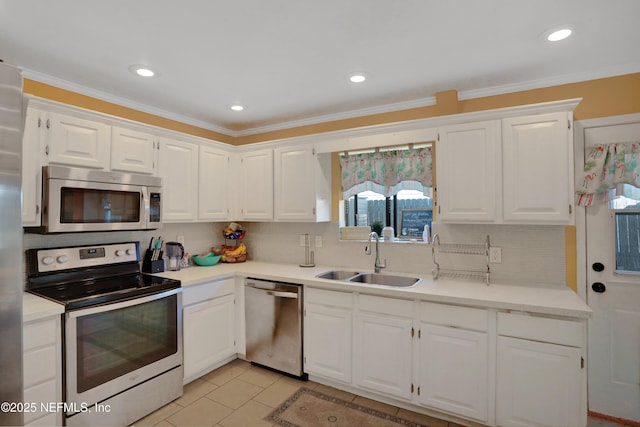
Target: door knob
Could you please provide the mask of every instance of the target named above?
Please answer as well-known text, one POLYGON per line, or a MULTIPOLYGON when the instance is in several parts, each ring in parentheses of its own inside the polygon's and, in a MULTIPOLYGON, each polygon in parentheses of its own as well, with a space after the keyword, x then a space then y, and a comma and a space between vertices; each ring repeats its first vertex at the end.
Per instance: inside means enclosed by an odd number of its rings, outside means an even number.
POLYGON ((602 283, 600 282, 596 282, 592 284, 592 288, 594 292, 600 293, 604 293, 606 290, 606 286, 602 283))
POLYGON ((605 267, 604 264, 600 263, 601 262, 596 262, 592 264, 592 269, 597 272, 601 272, 604 271, 605 267))

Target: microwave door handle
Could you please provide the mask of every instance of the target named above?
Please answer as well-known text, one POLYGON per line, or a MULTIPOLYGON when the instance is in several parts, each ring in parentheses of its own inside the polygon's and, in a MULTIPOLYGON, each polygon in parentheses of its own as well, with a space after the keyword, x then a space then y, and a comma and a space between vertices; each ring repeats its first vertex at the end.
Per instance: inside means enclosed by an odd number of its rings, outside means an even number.
POLYGON ((142 227, 146 229, 150 227, 149 221, 150 217, 150 197, 149 192, 147 187, 142 187, 141 191, 142 195, 141 206, 141 211, 142 215, 141 222, 142 227))

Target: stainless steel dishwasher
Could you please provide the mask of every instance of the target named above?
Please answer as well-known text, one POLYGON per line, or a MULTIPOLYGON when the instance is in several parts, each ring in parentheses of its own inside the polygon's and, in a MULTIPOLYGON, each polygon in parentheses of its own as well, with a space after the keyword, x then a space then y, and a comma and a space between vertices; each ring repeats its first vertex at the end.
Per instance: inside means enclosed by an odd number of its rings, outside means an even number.
POLYGON ((246 357, 248 361, 304 379, 306 379, 302 366, 302 286, 288 283, 273 282, 250 278, 245 280, 246 357))

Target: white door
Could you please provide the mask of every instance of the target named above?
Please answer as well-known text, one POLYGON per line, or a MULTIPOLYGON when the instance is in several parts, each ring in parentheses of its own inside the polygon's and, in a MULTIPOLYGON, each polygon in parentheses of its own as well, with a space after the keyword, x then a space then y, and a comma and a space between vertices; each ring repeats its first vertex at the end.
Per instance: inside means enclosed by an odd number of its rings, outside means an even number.
POLYGON ((248 152, 242 155, 241 159, 240 196, 240 215, 243 220, 273 220, 273 151, 270 149, 248 152))
MULTIPOLYGON (((586 207, 586 295, 588 304, 594 312, 589 324, 588 367, 588 384, 589 410, 595 412, 638 422, 640 418, 640 255, 638 247, 640 236, 640 210, 612 210, 606 205, 586 207), (615 271, 617 269, 636 270, 633 275, 615 271), (620 250, 617 256, 616 247, 620 250)), ((640 141, 640 122, 633 124, 602 126, 584 129, 585 157, 594 145, 605 143, 640 141)))
POLYGON ((501 169, 500 122, 496 120, 443 127, 439 129, 439 138, 436 144, 437 165, 452 165, 448 167, 440 167, 436 169, 438 192, 438 218, 444 222, 476 222, 491 223, 497 221, 497 206, 501 199, 500 195, 501 169))
POLYGON ((423 321, 420 325, 420 338, 419 383, 420 389, 419 400, 421 404, 470 417, 482 421, 487 421, 488 413, 488 353, 487 334, 482 332, 470 331, 458 328, 430 324, 423 321))
POLYGON ((170 139, 160 138, 159 175, 162 179, 163 189, 163 222, 182 222, 195 220, 197 215, 198 177, 198 163, 199 147, 195 144, 170 139))
POLYGON ((292 148, 280 148, 275 150, 275 155, 274 179, 275 219, 283 221, 292 220, 307 220, 311 221, 315 219, 315 174, 314 155, 311 147, 296 147, 292 148))
POLYGON ((318 375, 347 383, 351 383, 351 368, 352 318, 351 310, 335 307, 330 307, 313 304, 307 304, 305 310, 304 336, 305 354, 304 358, 305 364, 305 372, 318 375))
POLYGON ((503 213, 505 222, 522 223, 570 224, 573 219, 573 134, 570 124, 571 114, 563 112, 509 118, 502 121, 503 191, 503 213), (544 172, 541 174, 541 167, 544 163, 544 172))
POLYGON ((102 169, 108 169, 110 138, 111 127, 106 124, 51 112, 49 121, 47 125, 49 129, 47 152, 49 164, 59 164, 89 168, 102 169))
POLYGON ((358 362, 354 364, 357 385, 394 396, 409 400, 412 394, 411 380, 412 376, 411 366, 412 358, 412 319, 399 318, 383 315, 367 314, 361 313, 357 315, 355 357, 358 362))
POLYGON ((140 132, 125 128, 113 126, 112 129, 111 152, 111 170, 116 171, 131 172, 145 174, 153 174, 155 170, 156 141, 154 136, 148 133, 140 132))
POLYGON ((580 364, 581 350, 578 348, 521 339, 499 336, 497 340, 496 413, 496 425, 506 427, 574 427, 582 425, 580 411, 580 372, 581 368, 580 364))
POLYGON ((230 186, 228 180, 232 176, 231 172, 230 155, 227 151, 207 145, 201 145, 199 153, 199 183, 198 206, 198 219, 203 220, 228 220, 230 212, 229 204, 230 186))

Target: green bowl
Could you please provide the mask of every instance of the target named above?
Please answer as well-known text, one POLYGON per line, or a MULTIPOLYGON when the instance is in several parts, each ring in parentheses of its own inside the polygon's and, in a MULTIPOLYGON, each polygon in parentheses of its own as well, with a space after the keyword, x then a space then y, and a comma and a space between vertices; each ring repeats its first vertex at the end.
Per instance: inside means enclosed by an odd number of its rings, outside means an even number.
POLYGON ((221 255, 216 255, 211 252, 208 255, 204 256, 197 256, 195 255, 191 257, 195 264, 199 265, 200 266, 211 266, 216 265, 219 261, 221 257, 221 255))

